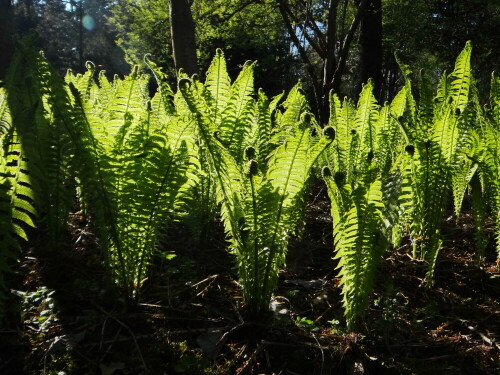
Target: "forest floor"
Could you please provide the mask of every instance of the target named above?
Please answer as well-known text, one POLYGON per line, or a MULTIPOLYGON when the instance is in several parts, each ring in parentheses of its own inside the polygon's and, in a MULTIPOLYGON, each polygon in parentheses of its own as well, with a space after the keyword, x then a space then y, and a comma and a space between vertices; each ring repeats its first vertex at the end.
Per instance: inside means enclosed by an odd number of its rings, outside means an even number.
POLYGON ((65 251, 50 251, 41 239, 30 242, 8 281, 13 294, 8 313, 8 328, 0 331, 0 374, 91 374, 114 375, 147 374, 301 374, 500 374, 500 280, 493 241, 488 246, 485 260, 479 265, 475 262, 474 227, 470 213, 465 210, 458 223, 450 215, 443 223, 444 242, 437 261, 435 285, 430 289, 422 286, 426 264, 411 257, 411 245, 406 237, 399 248, 390 250, 378 270, 374 294, 359 334, 345 332, 339 283, 332 258, 332 226, 326 193, 318 186, 306 211, 307 222, 302 239, 291 240, 286 269, 282 270, 276 295, 272 303, 274 314, 272 322, 245 323, 240 315, 241 292, 220 224, 216 225, 210 243, 199 245, 185 227, 175 223, 170 228, 162 250, 177 254, 172 260, 158 254, 136 307, 129 309, 114 291, 104 269, 90 223, 78 214, 71 214, 70 229, 65 251))

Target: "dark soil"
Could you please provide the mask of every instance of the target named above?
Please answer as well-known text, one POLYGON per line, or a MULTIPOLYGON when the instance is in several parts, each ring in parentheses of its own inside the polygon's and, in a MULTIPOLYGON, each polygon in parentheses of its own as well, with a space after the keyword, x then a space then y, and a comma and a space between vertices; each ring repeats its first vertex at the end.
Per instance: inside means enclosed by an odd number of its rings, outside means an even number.
POLYGON ((399 248, 389 251, 379 269, 372 301, 359 334, 346 333, 332 247, 333 243, 328 201, 323 190, 318 186, 306 211, 307 218, 302 240, 291 240, 287 266, 282 272, 276 296, 272 302, 276 312, 270 322, 244 323, 241 314, 243 302, 231 256, 227 251, 221 224, 217 222, 210 243, 201 244, 180 224, 171 225, 161 252, 154 260, 149 277, 144 286, 138 306, 128 307, 115 290, 104 269, 90 222, 79 214, 71 214, 68 238, 59 251, 48 249, 41 236, 30 243, 8 281, 13 292, 6 315, 6 327, 0 333, 0 374, 275 374, 500 374, 500 283, 493 240, 487 249, 486 258, 479 264, 475 260, 474 229, 470 213, 466 211, 458 222, 453 219, 443 221, 444 244, 438 259, 435 284, 431 289, 424 286, 425 264, 411 258, 411 245, 407 239, 399 248), (168 261, 162 254, 173 251, 178 256, 168 261))

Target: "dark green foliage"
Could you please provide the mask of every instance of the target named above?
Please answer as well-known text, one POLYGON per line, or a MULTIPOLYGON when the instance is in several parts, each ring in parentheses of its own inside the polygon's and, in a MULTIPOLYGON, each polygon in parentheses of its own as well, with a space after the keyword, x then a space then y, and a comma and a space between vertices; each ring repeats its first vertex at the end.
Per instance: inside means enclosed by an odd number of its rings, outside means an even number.
POLYGON ((34 206, 35 195, 32 189, 29 169, 21 141, 13 126, 8 108, 5 89, 0 89, 0 307, 3 302, 3 296, 6 290, 3 278, 3 274, 9 271, 8 262, 17 258, 20 247, 20 239, 27 240, 27 227, 34 227, 34 218, 36 214, 34 206))
MULTIPOLYGON (((491 83, 490 108, 486 109, 484 115, 480 117, 481 123, 481 127, 478 133, 477 140, 479 151, 472 154, 473 158, 478 160, 480 176, 481 187, 478 186, 478 182, 474 180, 473 191, 473 196, 475 193, 475 215, 478 221, 483 220, 485 208, 483 204, 487 202, 491 209, 495 224, 495 231, 497 246, 497 256, 500 260, 500 152, 500 78, 493 73, 491 83)), ((478 238, 480 249, 485 246, 482 239, 478 238)))
POLYGON ((35 195, 35 203, 42 222, 48 229, 50 246, 56 248, 60 244, 61 236, 66 227, 68 210, 73 198, 73 172, 71 164, 72 147, 67 130, 70 121, 66 115, 69 106, 62 80, 54 74, 43 56, 33 52, 26 45, 19 43, 17 52, 14 56, 8 76, 7 85, 9 105, 12 116, 12 121, 15 131, 22 141, 25 156, 29 165, 30 177, 35 195))
POLYGON ((475 226, 475 242, 477 249, 477 259, 479 263, 485 257, 485 251, 488 244, 488 238, 485 232, 486 208, 484 193, 482 189, 482 186, 479 175, 476 173, 471 180, 470 183, 472 199, 472 210, 475 226))

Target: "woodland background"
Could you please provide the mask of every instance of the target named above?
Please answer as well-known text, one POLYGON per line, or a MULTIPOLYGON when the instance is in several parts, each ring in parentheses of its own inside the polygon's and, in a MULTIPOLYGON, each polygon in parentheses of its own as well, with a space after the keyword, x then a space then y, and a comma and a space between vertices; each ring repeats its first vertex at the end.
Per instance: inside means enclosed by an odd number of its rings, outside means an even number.
POLYGON ((474 45, 474 74, 478 82, 479 91, 486 95, 491 72, 498 68, 500 39, 500 5, 494 0, 220 0, 120 0, 1 0, 0 5, 2 55, 0 65, 5 68, 12 49, 10 36, 14 33, 21 35, 38 33, 35 47, 43 50, 50 63, 62 73, 69 69, 78 72, 84 71, 86 61, 92 61, 111 75, 129 73, 131 63, 144 66, 143 57, 147 53, 174 78, 175 74, 173 35, 179 35, 178 59, 183 53, 188 59, 177 61, 177 68, 184 67, 189 74, 205 72, 217 48, 224 50, 230 74, 235 75, 246 60, 258 61, 256 72, 256 87, 262 87, 270 96, 289 90, 298 80, 302 80, 318 114, 326 121, 326 95, 332 88, 340 95, 355 98, 368 78, 374 78, 376 96, 381 102, 392 99, 402 84, 401 75, 395 55, 415 70, 426 69, 437 80, 445 68, 450 69, 455 58, 469 39, 474 45), (178 8, 171 14, 171 2, 178 8), (195 41, 185 42, 194 34, 195 41))

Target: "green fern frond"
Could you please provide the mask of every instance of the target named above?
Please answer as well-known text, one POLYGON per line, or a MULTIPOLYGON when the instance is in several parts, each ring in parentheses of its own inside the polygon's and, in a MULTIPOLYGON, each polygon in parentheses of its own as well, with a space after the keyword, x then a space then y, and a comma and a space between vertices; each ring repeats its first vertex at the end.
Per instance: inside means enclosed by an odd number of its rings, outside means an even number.
POLYGON ((231 94, 231 81, 227 71, 226 61, 223 52, 218 48, 214 57, 207 71, 207 76, 205 84, 207 89, 211 95, 211 105, 213 112, 213 123, 220 123, 222 112, 230 98, 231 94))
POLYGON ((355 130, 358 132, 360 140, 363 145, 363 149, 373 149, 375 146, 375 135, 374 130, 379 114, 377 102, 373 94, 373 83, 370 79, 367 84, 365 84, 359 98, 353 125, 355 130))
POLYGON ((465 47, 457 58, 454 69, 450 76, 451 83, 449 91, 449 95, 453 98, 454 109, 458 109, 462 112, 469 101, 469 91, 471 84, 471 66, 470 62, 472 50, 472 45, 470 41, 468 41, 465 47))
POLYGON ((377 180, 367 186, 359 185, 350 193, 351 203, 349 210, 342 215, 334 227, 336 253, 335 258, 339 260, 338 267, 341 280, 343 300, 348 329, 354 329, 359 319, 366 310, 373 286, 375 270, 387 245, 384 234, 381 230, 381 223, 383 206, 380 180, 377 180))
POLYGON ((245 147, 249 145, 244 142, 250 133, 252 124, 251 120, 254 116, 254 101, 252 96, 254 89, 253 85, 254 81, 254 77, 253 72, 255 63, 246 63, 231 88, 230 96, 223 110, 220 123, 218 126, 222 143, 229 149, 238 162, 242 162, 242 152, 245 147))
MULTIPOLYGON (((424 131, 428 131, 432 126, 433 119, 434 115, 434 106, 435 104, 434 89, 431 84, 430 80, 428 76, 425 72, 421 70, 419 76, 419 110, 420 126, 424 128, 423 132, 424 131)), ((438 93, 438 97, 443 94, 438 93)))
POLYGON ((278 144, 282 143, 284 138, 289 134, 293 133, 296 124, 300 121, 300 117, 304 112, 309 110, 309 106, 303 92, 302 85, 299 81, 290 91, 286 99, 282 104, 282 107, 286 110, 277 117, 277 119, 273 143, 278 144))
POLYGON ((478 262, 481 262, 484 258, 486 250, 489 240, 485 233, 486 207, 485 199, 479 175, 476 172, 472 178, 471 177, 470 183, 472 199, 472 213, 474 220, 475 228, 474 237, 477 250, 476 256, 478 262))
POLYGON ((7 87, 9 94, 9 103, 12 115, 12 121, 18 135, 23 141, 24 155, 28 161, 32 184, 35 195, 35 201, 41 220, 48 226, 49 236, 49 244, 55 248, 60 244, 61 235, 66 228, 68 211, 73 199, 73 175, 70 158, 72 151, 70 140, 67 133, 67 128, 71 122, 68 113, 69 104, 64 87, 64 83, 53 71, 42 55, 34 53, 30 48, 20 43, 9 72, 7 82, 7 87))
POLYGON ((6 290, 3 277, 4 273, 9 272, 9 262, 17 258, 20 247, 20 240, 28 240, 27 228, 36 226, 33 220, 37 214, 34 205, 35 194, 32 189, 29 171, 21 141, 13 126, 7 102, 7 95, 4 89, 0 87, 0 209, 0 303, 6 290))

